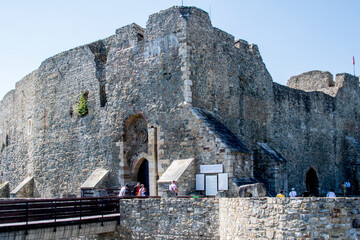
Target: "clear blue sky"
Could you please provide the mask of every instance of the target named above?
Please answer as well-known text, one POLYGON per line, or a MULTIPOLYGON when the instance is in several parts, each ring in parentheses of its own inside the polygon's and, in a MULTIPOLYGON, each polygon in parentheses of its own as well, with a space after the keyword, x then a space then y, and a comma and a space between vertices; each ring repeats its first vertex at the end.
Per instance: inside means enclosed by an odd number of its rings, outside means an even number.
MULTIPOLYGON (((213 25, 231 34, 237 39, 239 38, 258 45, 264 61, 274 81, 283 84, 292 76, 311 70, 318 70, 329 71, 333 74, 344 72, 353 73, 352 57, 355 56, 356 66, 356 75, 360 75, 360 0, 303 0, 299 1, 279 0, 183 0, 184 5, 198 7, 210 13, 213 25)), ((182 4, 182 0, 142 0, 132 1, 110 0, 51 0, 19 0, 15 1, 3 1, 0 6, 0 99, 9 91, 15 88, 15 83, 29 73, 38 68, 42 61, 60 52, 104 38, 114 34, 116 29, 134 22, 145 28, 148 15, 173 6, 182 4)))

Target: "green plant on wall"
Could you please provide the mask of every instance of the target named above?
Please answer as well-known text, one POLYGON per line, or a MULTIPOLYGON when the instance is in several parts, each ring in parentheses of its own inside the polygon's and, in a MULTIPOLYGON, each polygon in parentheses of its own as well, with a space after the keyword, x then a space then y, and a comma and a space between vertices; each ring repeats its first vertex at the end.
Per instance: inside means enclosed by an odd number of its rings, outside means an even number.
POLYGON ((73 112, 75 112, 78 116, 82 117, 88 114, 87 100, 88 92, 82 93, 79 100, 73 107, 73 112))

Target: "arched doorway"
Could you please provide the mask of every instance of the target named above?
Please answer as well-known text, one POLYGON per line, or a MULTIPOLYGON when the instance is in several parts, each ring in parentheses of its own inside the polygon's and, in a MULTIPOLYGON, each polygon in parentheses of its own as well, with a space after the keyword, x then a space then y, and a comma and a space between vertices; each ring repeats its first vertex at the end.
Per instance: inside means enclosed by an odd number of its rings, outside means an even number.
POLYGON ((147 190, 149 195, 150 195, 149 186, 149 164, 148 160, 145 159, 141 164, 138 171, 137 178, 137 182, 141 182, 145 187, 147 190))
POLYGON ((306 188, 309 193, 310 194, 315 196, 319 196, 319 184, 318 177, 316 171, 312 168, 310 168, 306 175, 306 179, 305 184, 306 182, 306 188))

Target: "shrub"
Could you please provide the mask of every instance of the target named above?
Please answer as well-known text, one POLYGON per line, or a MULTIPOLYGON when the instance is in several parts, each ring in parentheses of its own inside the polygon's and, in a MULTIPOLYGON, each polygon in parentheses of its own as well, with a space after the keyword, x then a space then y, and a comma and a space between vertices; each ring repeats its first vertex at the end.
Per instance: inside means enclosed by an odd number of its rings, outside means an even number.
POLYGON ((73 107, 73 112, 75 112, 78 116, 82 117, 88 114, 87 100, 88 92, 82 93, 79 100, 73 107))

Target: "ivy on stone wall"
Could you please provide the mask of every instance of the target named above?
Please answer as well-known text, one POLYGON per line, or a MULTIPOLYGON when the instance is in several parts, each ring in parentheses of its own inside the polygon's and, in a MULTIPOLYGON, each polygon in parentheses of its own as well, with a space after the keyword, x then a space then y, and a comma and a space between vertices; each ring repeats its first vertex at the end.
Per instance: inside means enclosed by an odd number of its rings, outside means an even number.
POLYGON ((79 100, 73 107, 73 112, 77 114, 80 117, 82 117, 88 114, 87 99, 87 95, 88 97, 89 92, 82 93, 79 100))

